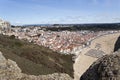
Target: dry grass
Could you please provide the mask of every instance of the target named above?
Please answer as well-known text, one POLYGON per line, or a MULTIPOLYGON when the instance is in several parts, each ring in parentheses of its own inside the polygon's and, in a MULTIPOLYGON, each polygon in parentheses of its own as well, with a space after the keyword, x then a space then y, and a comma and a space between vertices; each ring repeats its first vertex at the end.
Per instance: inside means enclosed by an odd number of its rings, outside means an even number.
POLYGON ((56 52, 54 52, 51 50, 47 48, 40 46, 30 43, 16 39, 6 36, 0 35, 0 51, 2 51, 4 56, 7 58, 14 60, 22 70, 25 73, 34 75, 47 74, 56 73, 54 72, 66 73, 70 75, 72 78, 73 76, 73 68, 72 55, 66 55, 60 54, 56 52))

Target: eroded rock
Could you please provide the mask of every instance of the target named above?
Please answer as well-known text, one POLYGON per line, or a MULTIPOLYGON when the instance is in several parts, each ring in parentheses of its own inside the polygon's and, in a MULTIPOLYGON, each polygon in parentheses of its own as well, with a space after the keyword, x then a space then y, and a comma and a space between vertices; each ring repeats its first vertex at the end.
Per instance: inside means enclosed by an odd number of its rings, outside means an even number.
POLYGON ((107 55, 101 58, 92 64, 86 72, 81 76, 80 80, 120 80, 120 49, 119 51, 114 53, 110 55, 107 55))

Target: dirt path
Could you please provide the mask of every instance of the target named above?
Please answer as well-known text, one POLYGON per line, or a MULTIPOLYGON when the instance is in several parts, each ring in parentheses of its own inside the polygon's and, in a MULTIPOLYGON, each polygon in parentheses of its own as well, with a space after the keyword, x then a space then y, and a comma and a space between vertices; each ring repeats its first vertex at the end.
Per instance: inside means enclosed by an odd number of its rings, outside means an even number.
POLYGON ((120 33, 113 33, 115 34, 110 34, 102 36, 101 36, 97 38, 92 41, 90 46, 83 49, 81 53, 77 58, 74 64, 74 80, 79 80, 80 76, 87 70, 92 63, 98 59, 99 58, 95 58, 90 56, 85 55, 85 52, 86 54, 89 50, 94 49, 98 49, 102 51, 107 54, 111 54, 109 53, 113 52, 114 46, 115 43, 120 34, 120 33))

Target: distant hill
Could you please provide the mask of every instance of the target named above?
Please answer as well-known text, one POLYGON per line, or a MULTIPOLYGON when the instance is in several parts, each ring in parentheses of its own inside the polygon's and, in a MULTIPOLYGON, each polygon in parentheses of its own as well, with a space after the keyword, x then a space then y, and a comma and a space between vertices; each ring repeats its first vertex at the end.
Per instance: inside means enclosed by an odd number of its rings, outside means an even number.
POLYGON ((14 25, 11 27, 39 27, 43 28, 47 31, 66 31, 64 30, 73 31, 90 30, 94 31, 109 30, 120 30, 120 23, 92 23, 94 24, 90 23, 92 24, 34 24, 28 25, 14 26, 14 25))
MULTIPOLYGON (((55 26, 51 27, 47 27, 46 30, 55 31, 65 31, 66 30, 71 31, 75 31, 88 30, 96 31, 107 30, 120 30, 120 23, 105 23, 107 24, 103 23, 105 24, 74 24, 62 25, 62 27, 57 27, 55 26)), ((61 26, 61 25, 60 24, 60 26, 61 26)))
POLYGON ((60 54, 49 49, 41 46, 39 46, 35 44, 23 41, 17 40, 19 39, 14 39, 14 38, 12 35, 11 37, 0 35, 0 50, 7 59, 10 59, 16 62, 21 69, 23 73, 35 75, 43 75, 55 73, 66 73, 70 75, 72 78, 73 76, 73 68, 72 55, 68 55, 60 54))

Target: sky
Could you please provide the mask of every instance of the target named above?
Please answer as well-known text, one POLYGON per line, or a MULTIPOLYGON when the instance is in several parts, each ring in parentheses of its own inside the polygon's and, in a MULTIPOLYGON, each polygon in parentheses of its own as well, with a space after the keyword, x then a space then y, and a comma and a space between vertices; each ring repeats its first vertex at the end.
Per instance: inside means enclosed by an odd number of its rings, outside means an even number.
POLYGON ((120 22, 120 0, 0 0, 0 18, 8 21, 15 25, 30 24, 72 24, 89 23, 116 23, 120 22))

